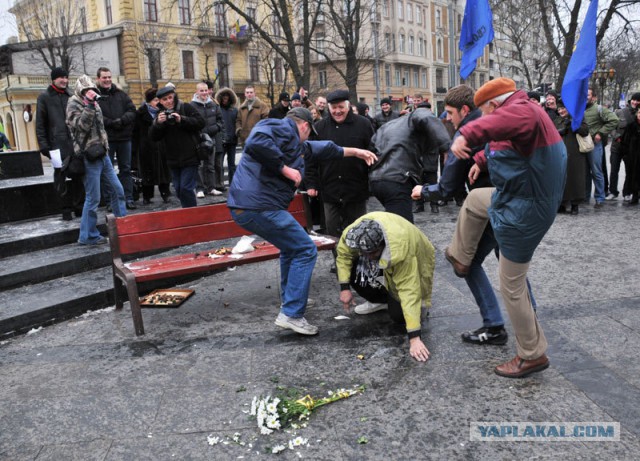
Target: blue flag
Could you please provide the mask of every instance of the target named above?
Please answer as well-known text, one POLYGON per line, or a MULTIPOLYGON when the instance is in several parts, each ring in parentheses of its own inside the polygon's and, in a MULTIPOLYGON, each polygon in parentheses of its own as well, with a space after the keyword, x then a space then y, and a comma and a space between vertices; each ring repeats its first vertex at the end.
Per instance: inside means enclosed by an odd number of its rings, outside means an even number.
POLYGON ((488 0, 468 0, 466 4, 459 45, 462 55, 460 74, 461 78, 465 79, 475 70, 477 58, 481 57, 485 46, 494 40, 494 32, 492 22, 492 14, 488 0))
POLYGON ((598 0, 591 0, 580 34, 577 45, 570 60, 564 79, 561 91, 562 99, 568 111, 572 117, 572 128, 574 131, 579 128, 583 119, 587 101, 589 80, 596 66, 596 23, 598 7, 598 0))

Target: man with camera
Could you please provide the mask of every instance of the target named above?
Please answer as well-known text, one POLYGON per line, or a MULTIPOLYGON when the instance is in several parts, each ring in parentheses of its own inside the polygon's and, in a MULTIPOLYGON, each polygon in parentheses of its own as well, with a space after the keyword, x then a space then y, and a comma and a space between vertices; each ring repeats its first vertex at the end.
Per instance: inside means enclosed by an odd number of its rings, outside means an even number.
POLYGON ((171 171, 173 186, 183 208, 197 206, 196 195, 196 184, 198 172, 199 160, 197 150, 199 142, 199 134, 205 125, 205 120, 192 105, 179 100, 174 88, 170 86, 166 86, 158 90, 156 95, 160 101, 158 114, 149 132, 151 139, 160 143, 161 150, 166 157, 168 165, 171 171))
MULTIPOLYGON (((127 210, 136 208, 133 198, 133 181, 131 173, 132 157, 132 139, 136 108, 129 96, 112 83, 111 71, 105 67, 100 67, 97 72, 97 79, 99 87, 98 103, 103 114, 104 124, 109 143, 109 153, 112 163, 117 156, 118 176, 125 192, 127 210)), ((107 199, 106 195, 102 198, 107 199)))

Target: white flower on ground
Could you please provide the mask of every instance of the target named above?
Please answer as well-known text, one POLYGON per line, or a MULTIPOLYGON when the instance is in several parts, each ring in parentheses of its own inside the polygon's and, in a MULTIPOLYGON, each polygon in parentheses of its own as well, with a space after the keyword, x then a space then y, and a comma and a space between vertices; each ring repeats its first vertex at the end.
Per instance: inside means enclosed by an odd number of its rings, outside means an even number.
POLYGON ((241 434, 237 432, 233 434, 232 440, 237 443, 241 440, 240 439, 241 434))
POLYGON ((272 453, 275 454, 279 453, 285 450, 286 448, 286 446, 282 445, 278 445, 272 448, 272 453))
POLYGON ((210 446, 213 446, 219 443, 220 442, 220 438, 219 437, 215 437, 211 435, 210 434, 207 438, 207 441, 210 446))
POLYGON ((266 424, 267 422, 267 427, 273 429, 279 429, 280 427, 280 423, 278 420, 277 416, 270 415, 267 417, 266 424))
POLYGON ((308 444, 308 439, 305 439, 299 436, 289 441, 289 447, 292 451, 293 450, 297 447, 303 446, 308 444))

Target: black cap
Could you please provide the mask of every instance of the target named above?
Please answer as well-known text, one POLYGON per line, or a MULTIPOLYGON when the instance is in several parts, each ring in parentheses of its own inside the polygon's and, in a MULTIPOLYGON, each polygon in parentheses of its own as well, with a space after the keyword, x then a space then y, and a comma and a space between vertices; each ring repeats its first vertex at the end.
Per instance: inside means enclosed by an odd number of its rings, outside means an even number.
POLYGON ((538 101, 539 103, 541 94, 535 91, 531 91, 527 93, 529 99, 534 99, 538 101))
POLYGON ((156 97, 161 98, 166 95, 171 93, 175 93, 175 88, 171 86, 166 86, 164 87, 159 89, 156 94, 156 97))
POLYGON ((291 100, 301 100, 301 97, 299 93, 295 92, 291 97, 291 100))
POLYGON ((309 123, 314 134, 317 135, 317 132, 314 126, 314 122, 311 113, 308 109, 301 107, 297 107, 289 110, 286 116, 288 118, 296 118, 300 119, 309 123))
POLYGON ((387 104, 391 105, 392 103, 390 98, 383 98, 380 103, 381 105, 386 103, 387 104))
POLYGON ((56 78, 64 77, 68 77, 69 75, 67 71, 61 67, 56 67, 52 69, 51 74, 51 79, 52 81, 58 79, 56 78))
POLYGON ((326 98, 328 103, 337 103, 337 102, 349 100, 349 92, 346 90, 336 90, 329 93, 326 98))
POLYGON ((285 92, 281 92, 279 96, 279 101, 290 101, 290 98, 289 93, 285 92))

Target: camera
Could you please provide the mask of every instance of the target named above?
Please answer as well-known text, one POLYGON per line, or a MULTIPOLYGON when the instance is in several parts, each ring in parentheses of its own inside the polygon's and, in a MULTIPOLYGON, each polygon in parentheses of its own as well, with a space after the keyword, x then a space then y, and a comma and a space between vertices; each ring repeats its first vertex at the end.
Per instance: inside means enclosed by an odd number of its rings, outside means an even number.
POLYGON ((166 118, 166 123, 170 124, 168 125, 172 125, 176 124, 176 122, 174 112, 176 111, 169 109, 167 109, 162 112, 165 114, 166 118))

